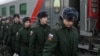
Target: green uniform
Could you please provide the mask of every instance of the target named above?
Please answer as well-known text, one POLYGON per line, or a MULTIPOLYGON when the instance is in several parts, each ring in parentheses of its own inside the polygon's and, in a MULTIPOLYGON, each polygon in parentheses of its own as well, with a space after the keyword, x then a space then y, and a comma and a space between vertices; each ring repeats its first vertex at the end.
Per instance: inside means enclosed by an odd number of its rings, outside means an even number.
POLYGON ((33 36, 33 32, 34 33, 32 28, 31 27, 27 28, 23 27, 24 28, 20 29, 18 33, 16 33, 17 37, 16 41, 17 39, 16 44, 16 52, 19 53, 20 56, 28 56, 29 44, 30 38, 34 37, 33 36))
POLYGON ((7 39, 8 41, 8 39, 10 26, 10 23, 6 23, 5 25, 5 29, 4 40, 7 45, 8 43, 7 39))
POLYGON ((0 29, 0 42, 3 43, 5 31, 5 24, 1 24, 0 29))
POLYGON ((44 46, 45 43, 50 30, 50 26, 46 25, 42 25, 40 23, 38 27, 36 27, 36 28, 33 35, 34 35, 32 39, 30 39, 29 50, 29 56, 35 56, 33 55, 38 56, 42 56, 42 53, 44 46))
MULTIPOLYGON (((15 46, 16 38, 16 34, 18 31, 22 26, 23 25, 19 22, 20 23, 13 23, 10 27, 9 32, 9 36, 7 41, 10 43, 12 50, 12 52, 16 51, 15 50, 15 46)), ((12 54, 13 54, 13 53, 12 53, 12 54)))
POLYGON ((78 34, 76 29, 72 27, 70 29, 64 26, 64 24, 62 23, 60 24, 63 24, 62 26, 58 28, 51 31, 46 42, 43 52, 43 56, 53 56, 51 55, 60 56, 77 56, 77 52, 78 42, 78 34))

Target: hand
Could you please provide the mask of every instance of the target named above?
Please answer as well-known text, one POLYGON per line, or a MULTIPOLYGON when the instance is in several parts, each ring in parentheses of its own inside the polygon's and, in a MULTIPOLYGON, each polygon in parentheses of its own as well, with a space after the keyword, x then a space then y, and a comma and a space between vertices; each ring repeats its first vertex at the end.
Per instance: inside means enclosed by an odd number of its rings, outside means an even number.
POLYGON ((14 53, 13 56, 20 56, 16 53, 14 53))

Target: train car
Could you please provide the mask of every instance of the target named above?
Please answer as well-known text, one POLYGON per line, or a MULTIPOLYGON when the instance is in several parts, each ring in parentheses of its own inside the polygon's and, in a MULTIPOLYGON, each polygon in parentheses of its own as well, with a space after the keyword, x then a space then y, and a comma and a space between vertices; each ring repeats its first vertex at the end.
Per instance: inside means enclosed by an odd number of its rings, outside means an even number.
MULTIPOLYGON (((80 40, 79 40, 81 44, 80 43, 79 48, 82 50, 86 50, 93 53, 97 54, 99 49, 98 46, 99 48, 100 42, 99 43, 100 39, 99 37, 100 37, 99 33, 100 29, 100 15, 99 17, 100 11, 100 1, 98 0, 80 0, 80 40)), ((86 56, 88 56, 87 54, 86 56)))
POLYGON ((80 8, 81 6, 80 11, 80 24, 81 32, 86 31, 84 32, 98 31, 99 33, 100 29, 100 15, 99 17, 100 13, 100 1, 98 0, 80 0, 80 8))
POLYGON ((100 11, 99 12, 100 8, 99 7, 100 3, 99 5, 100 1, 98 0, 88 0, 88 20, 89 18, 91 22, 92 19, 92 22, 88 23, 92 26, 88 27, 91 29, 93 25, 94 24, 90 24, 93 23, 93 18, 95 21, 96 26, 95 24, 96 27, 96 30, 100 30, 100 25, 99 27, 100 23, 100 15, 99 17, 100 11))
POLYGON ((0 15, 4 17, 8 17, 14 15, 12 14, 16 13, 20 14, 21 18, 26 17, 24 16, 29 16, 30 17, 32 22, 35 22, 36 21, 38 12, 43 11, 47 11, 49 15, 49 23, 52 28, 54 28, 57 22, 58 22, 59 16, 60 16, 63 9, 63 8, 68 7, 73 7, 77 9, 79 12, 80 7, 79 9, 79 0, 75 1, 76 0, 15 0, 15 1, 1 5, 0 6, 0 15))

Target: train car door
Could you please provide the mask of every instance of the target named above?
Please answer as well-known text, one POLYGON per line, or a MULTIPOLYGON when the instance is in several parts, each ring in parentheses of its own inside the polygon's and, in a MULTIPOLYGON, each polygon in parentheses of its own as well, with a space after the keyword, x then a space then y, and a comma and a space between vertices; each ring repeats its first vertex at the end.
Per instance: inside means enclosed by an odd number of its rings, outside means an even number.
POLYGON ((64 0, 50 0, 50 8, 51 6, 50 10, 50 14, 51 12, 50 17, 50 24, 52 28, 56 27, 56 26, 58 22, 59 16, 60 16, 64 6, 63 3, 64 0))
POLYGON ((49 15, 48 20, 51 27, 52 28, 56 27, 56 25, 58 22, 59 17, 61 14, 62 9, 63 11, 63 0, 43 0, 42 7, 41 5, 40 11, 47 11, 49 15))

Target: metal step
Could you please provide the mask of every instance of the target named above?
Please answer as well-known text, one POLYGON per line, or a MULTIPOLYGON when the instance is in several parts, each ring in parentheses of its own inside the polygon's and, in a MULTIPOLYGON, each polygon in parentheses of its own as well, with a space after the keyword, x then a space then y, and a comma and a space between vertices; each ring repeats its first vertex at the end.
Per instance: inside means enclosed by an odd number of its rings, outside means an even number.
POLYGON ((85 45, 79 44, 78 43, 78 48, 83 51, 84 49, 84 51, 96 54, 98 54, 98 52, 99 48, 95 47, 95 48, 92 49, 94 50, 89 50, 89 44, 83 44, 85 45))
POLYGON ((90 37, 94 34, 93 33, 84 31, 80 31, 80 35, 82 36, 86 36, 90 37))

